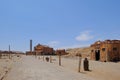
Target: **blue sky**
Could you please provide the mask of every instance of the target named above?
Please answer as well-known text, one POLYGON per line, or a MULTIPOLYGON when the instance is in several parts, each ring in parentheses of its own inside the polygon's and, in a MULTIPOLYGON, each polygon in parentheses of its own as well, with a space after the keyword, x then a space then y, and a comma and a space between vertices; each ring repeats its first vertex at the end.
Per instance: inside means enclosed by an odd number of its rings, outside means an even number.
POLYGON ((60 48, 64 48, 83 47, 88 46, 94 42, 98 40, 113 39, 120 39, 120 0, 1 0, 0 3, 0 50, 8 50, 8 45, 11 45, 11 50, 24 51, 30 50, 29 49, 29 40, 31 39, 33 40, 33 44, 34 46, 38 44, 38 43, 46 45, 48 45, 55 48, 55 49, 60 48))

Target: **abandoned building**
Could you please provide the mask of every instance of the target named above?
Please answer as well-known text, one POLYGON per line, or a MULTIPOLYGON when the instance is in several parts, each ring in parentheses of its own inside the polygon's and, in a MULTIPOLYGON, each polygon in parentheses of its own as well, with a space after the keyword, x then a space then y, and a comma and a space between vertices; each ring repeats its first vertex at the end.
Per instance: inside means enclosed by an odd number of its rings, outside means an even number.
POLYGON ((45 45, 44 45, 39 44, 35 46, 33 51, 31 51, 31 50, 26 52, 26 55, 54 55, 55 53, 54 49, 45 45))
POLYGON ((54 55, 55 53, 54 49, 45 45, 38 44, 38 45, 34 47, 34 52, 38 55, 54 55))
POLYGON ((57 51, 56 49, 56 54, 58 55, 62 54, 60 55, 67 55, 68 53, 64 50, 66 49, 58 49, 57 51))
POLYGON ((91 45, 92 50, 91 51, 91 57, 90 55, 91 60, 102 61, 102 62, 111 61, 120 61, 120 40, 106 40, 104 41, 98 41, 91 45))
POLYGON ((30 40, 30 51, 26 51, 26 55, 55 55, 60 53, 62 55, 69 54, 67 53, 66 53, 65 49, 60 49, 55 51, 54 49, 48 46, 39 44, 34 47, 34 50, 32 50, 32 40, 30 40))

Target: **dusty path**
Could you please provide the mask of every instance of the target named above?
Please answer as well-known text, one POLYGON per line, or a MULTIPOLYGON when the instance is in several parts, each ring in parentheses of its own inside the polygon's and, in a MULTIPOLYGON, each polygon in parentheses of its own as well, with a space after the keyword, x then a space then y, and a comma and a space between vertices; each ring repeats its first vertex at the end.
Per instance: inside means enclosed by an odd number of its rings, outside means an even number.
POLYGON ((41 60, 35 59, 35 57, 29 56, 23 56, 20 61, 15 62, 13 68, 11 70, 6 76, 3 80, 95 80, 93 79, 92 78, 85 75, 85 74, 74 72, 64 68, 57 65, 55 65, 51 63, 46 62, 41 60))

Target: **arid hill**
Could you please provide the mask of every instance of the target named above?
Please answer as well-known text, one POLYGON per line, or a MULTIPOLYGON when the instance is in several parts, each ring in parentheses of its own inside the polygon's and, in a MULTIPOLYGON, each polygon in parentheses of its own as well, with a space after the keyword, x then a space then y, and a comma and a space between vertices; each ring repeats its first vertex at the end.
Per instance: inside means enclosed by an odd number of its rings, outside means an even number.
POLYGON ((66 55, 66 57, 73 57, 77 56, 77 54, 81 53, 83 58, 85 57, 89 57, 90 56, 91 48, 89 47, 86 47, 82 48, 72 48, 66 49, 66 52, 70 54, 66 55))

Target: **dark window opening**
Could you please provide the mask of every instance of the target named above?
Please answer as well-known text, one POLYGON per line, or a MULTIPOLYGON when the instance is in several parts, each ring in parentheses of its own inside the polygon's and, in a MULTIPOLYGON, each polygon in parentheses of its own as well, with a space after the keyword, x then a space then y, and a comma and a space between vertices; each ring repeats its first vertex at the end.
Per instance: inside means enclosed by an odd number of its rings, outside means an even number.
POLYGON ((91 50, 92 53, 94 50, 91 50))
POLYGON ((117 48, 113 48, 113 51, 117 51, 117 48))
POLYGON ((105 48, 102 48, 102 51, 105 51, 105 48))

